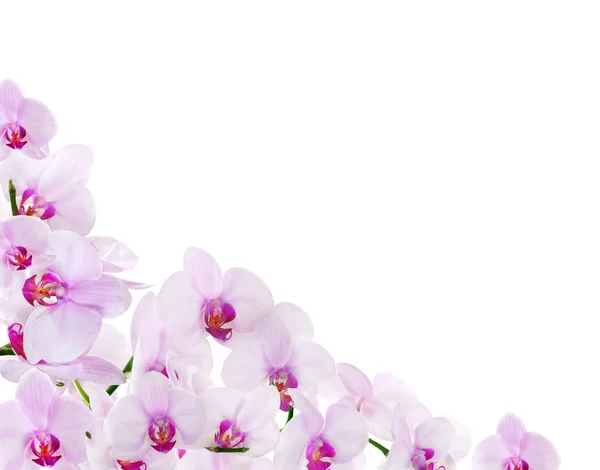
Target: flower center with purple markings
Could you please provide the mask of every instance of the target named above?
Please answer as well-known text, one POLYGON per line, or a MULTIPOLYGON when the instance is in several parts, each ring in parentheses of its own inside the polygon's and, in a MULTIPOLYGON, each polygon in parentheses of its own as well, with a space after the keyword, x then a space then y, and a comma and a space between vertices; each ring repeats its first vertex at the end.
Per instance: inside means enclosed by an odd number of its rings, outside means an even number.
POLYGON ((56 455, 60 448, 60 441, 52 434, 45 432, 38 432, 32 439, 30 447, 34 455, 32 457, 32 461, 38 465, 44 467, 52 467, 61 459, 62 455, 56 455))
POLYGON ((27 249, 21 246, 17 246, 10 249, 7 253, 7 257, 9 264, 15 267, 16 271, 24 270, 30 267, 32 263, 32 256, 28 254, 27 249))
POLYGON ((412 459, 412 463, 413 469, 418 470, 445 470, 445 467, 443 466, 436 467, 436 464, 432 460, 436 452, 432 449, 426 448, 417 449, 412 459))
POLYGON ((331 465, 330 459, 336 456, 336 450, 328 442, 318 439, 307 445, 305 456, 308 461, 307 466, 308 470, 327 470, 331 465))
POLYGON ((529 470, 529 466, 528 463, 520 458, 513 458, 509 459, 504 468, 504 470, 529 470))
POLYGON ((269 380, 269 384, 275 386, 279 392, 280 396, 280 410, 287 412, 293 405, 292 399, 289 393, 289 389, 298 389, 298 381, 292 373, 283 369, 279 369, 270 375, 269 380))
POLYGON ((39 217, 40 219, 45 220, 52 218, 56 212, 54 205, 48 202, 32 188, 24 190, 19 208, 19 214, 22 215, 39 217))
POLYGON ((141 461, 118 460, 116 460, 117 463, 122 470, 147 470, 147 466, 145 462, 141 461))
POLYGON ((24 140, 27 134, 25 129, 17 123, 13 123, 8 125, 5 129, 4 134, 4 138, 7 140, 6 145, 10 148, 18 150, 22 149, 27 142, 24 140))
POLYGON ((166 377, 166 378, 170 378, 168 372, 167 367, 159 361, 155 361, 153 364, 146 368, 146 372, 150 372, 155 371, 160 373, 166 377))
POLYGON ((148 430, 149 436, 153 443, 152 447, 158 452, 167 453, 171 451, 175 445, 176 427, 169 421, 163 418, 158 418, 153 421, 148 430))
POLYGON ((37 275, 32 276, 26 280, 22 289, 23 297, 33 306, 36 301, 39 305, 46 306, 52 306, 56 304, 65 296, 67 291, 65 283, 54 273, 47 273, 42 275, 38 283, 36 281, 37 275))
POLYGON ((245 441, 246 437, 244 433, 230 420, 225 420, 220 423, 219 429, 215 435, 215 441, 218 447, 225 448, 235 448, 240 446, 245 441))
POLYGON ((232 329, 227 327, 229 323, 233 321, 236 317, 236 313, 235 310, 231 304, 223 302, 219 299, 215 299, 205 301, 201 309, 201 315, 206 325, 205 330, 216 339, 223 341, 226 341, 230 339, 232 335, 232 329))
POLYGON ((18 355, 25 359, 27 359, 26 355, 24 351, 23 327, 20 323, 14 323, 8 327, 8 335, 11 346, 14 352, 18 355))

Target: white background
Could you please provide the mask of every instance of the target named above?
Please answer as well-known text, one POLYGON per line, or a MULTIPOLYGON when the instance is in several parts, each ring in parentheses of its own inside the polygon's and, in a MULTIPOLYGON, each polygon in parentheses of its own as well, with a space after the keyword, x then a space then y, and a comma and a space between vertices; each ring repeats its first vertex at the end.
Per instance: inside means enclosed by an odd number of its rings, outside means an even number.
MULTIPOLYGON (((456 416, 471 429, 475 442, 494 432, 498 420, 507 410, 522 416, 529 429, 543 433, 559 447, 565 470, 593 467, 600 433, 598 324, 600 269, 600 65, 600 13, 597 2, 517 1, 493 2, 171 2, 2 2, 0 76, 17 80, 27 95, 44 101, 57 115, 60 127, 54 146, 70 143, 90 144, 97 158, 91 188, 97 198, 98 220, 94 234, 112 235, 128 243, 143 259, 133 278, 158 283, 180 267, 183 250, 192 244, 207 249, 226 267, 240 265, 255 271, 269 284, 277 301, 295 301, 312 315, 318 339, 339 361, 352 362, 373 376, 379 369, 396 373, 415 388, 434 413, 456 416)), ((12 386, 1 384, 2 399, 12 395, 12 386)))

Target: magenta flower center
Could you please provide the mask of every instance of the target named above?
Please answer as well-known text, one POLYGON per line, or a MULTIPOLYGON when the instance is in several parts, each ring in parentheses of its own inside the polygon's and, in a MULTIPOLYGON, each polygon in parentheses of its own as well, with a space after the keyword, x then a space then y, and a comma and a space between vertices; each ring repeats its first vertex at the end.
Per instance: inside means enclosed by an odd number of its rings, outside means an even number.
POLYGON ((118 458, 116 461, 120 468, 120 469, 125 470, 147 470, 147 466, 145 462, 141 461, 118 460, 118 458))
POLYGON ((146 368, 146 372, 150 372, 155 371, 160 373, 166 377, 166 378, 170 378, 168 372, 167 367, 161 362, 157 360, 158 361, 156 361, 146 368))
POLYGON ((20 323, 14 323, 8 327, 8 335, 11 346, 14 352, 18 355, 25 359, 27 359, 26 355, 24 351, 23 327, 20 323))
POLYGON ((298 389, 298 381, 292 373, 283 369, 279 369, 271 374, 269 378, 269 384, 275 386, 279 392, 280 396, 280 410, 287 412, 293 405, 292 399, 289 393, 289 389, 298 389))
POLYGON ((153 421, 148 430, 148 434, 153 443, 152 447, 158 452, 167 453, 171 451, 175 445, 176 427, 171 422, 164 418, 158 418, 153 421))
POLYGON ((236 314, 235 310, 231 304, 224 302, 219 299, 214 299, 210 300, 206 300, 201 309, 201 315, 206 325, 206 331, 216 339, 223 341, 226 341, 230 339, 232 335, 232 329, 228 327, 228 324, 236 318, 236 314))
POLYGON ((215 435, 215 441, 218 447, 227 448, 234 448, 239 447, 245 441, 246 437, 239 427, 230 420, 225 420, 220 423, 219 429, 215 435))
POLYGON ((308 461, 307 466, 307 470, 327 470, 331 465, 331 458, 335 457, 336 452, 332 445, 319 438, 310 443, 306 448, 305 456, 308 461))
POLYGON ((25 281, 22 291, 24 298, 33 306, 36 301, 39 305, 46 306, 51 306, 56 304, 67 294, 67 285, 54 273, 46 273, 40 277, 39 282, 36 282, 37 275, 32 276, 25 281))
POLYGON ((529 470, 529 466, 528 463, 520 458, 516 457, 517 458, 512 458, 508 460, 507 464, 505 465, 504 470, 529 470))
POLYGON ((6 126, 4 133, 4 137, 7 141, 6 145, 10 148, 19 150, 19 149, 23 148, 27 141, 23 140, 26 136, 26 130, 21 126, 17 123, 13 123, 6 126))
POLYGON ((32 263, 32 256, 28 254, 27 249, 21 246, 17 246, 12 248, 8 250, 7 255, 8 262, 13 266, 14 266, 16 271, 24 270, 30 267, 32 263))
POLYGON ((31 460, 38 465, 44 467, 52 467, 60 460, 62 456, 56 455, 60 448, 60 441, 52 434, 45 432, 38 432, 32 439, 30 447, 34 457, 36 457, 31 460))
POLYGON ((426 448, 418 448, 413 455, 412 461, 412 465, 415 470, 439 470, 432 461, 432 460, 436 452, 432 449, 426 448))
POLYGON ((56 211, 54 205, 48 202, 32 188, 24 190, 19 208, 19 214, 22 215, 39 217, 40 219, 45 220, 49 219, 55 215, 56 211))

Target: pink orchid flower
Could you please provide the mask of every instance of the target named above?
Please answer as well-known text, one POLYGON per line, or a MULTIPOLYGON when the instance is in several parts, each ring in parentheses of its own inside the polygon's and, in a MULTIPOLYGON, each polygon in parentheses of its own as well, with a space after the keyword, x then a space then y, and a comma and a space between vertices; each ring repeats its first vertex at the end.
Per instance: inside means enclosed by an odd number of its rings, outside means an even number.
POLYGON ((335 363, 331 355, 321 346, 311 341, 313 328, 308 315, 295 305, 287 303, 282 303, 275 306, 273 312, 257 325, 255 338, 245 341, 234 348, 224 363, 222 371, 222 379, 227 386, 244 391, 252 390, 261 384, 267 383, 274 386, 280 394, 280 410, 289 411, 292 401, 289 391, 295 389, 304 390, 308 387, 335 373, 335 363))
POLYGON ((34 265, 34 258, 43 260, 50 243, 50 230, 47 225, 37 219, 21 216, 16 216, 0 222, 0 287, 5 288, 11 285, 15 277, 34 265))
POLYGON ((0 161, 4 160, 12 151, 19 151, 28 157, 36 159, 44 159, 48 153, 48 143, 53 139, 57 132, 57 123, 51 111, 43 104, 33 98, 25 98, 17 85, 9 80, 0 81, 0 161))
POLYGON ((146 454, 135 460, 118 459, 112 456, 112 449, 108 442, 104 433, 104 420, 115 404, 115 399, 108 395, 103 388, 95 385, 89 385, 85 388, 89 395, 93 418, 90 433, 91 437, 86 440, 88 462, 91 470, 172 470, 176 468, 179 461, 179 456, 177 452, 162 453, 150 448, 146 454))
POLYGON ((239 454, 215 453, 204 449, 202 450, 196 450, 188 451, 182 458, 176 470, 273 470, 273 463, 268 458, 264 457, 254 458, 239 454))
POLYGON ((527 432, 523 423, 518 417, 512 414, 507 414, 499 422, 496 435, 491 436, 482 441, 474 450, 472 464, 473 470, 557 470, 560 466, 560 458, 556 449, 552 443, 541 435, 533 432, 527 432))
POLYGON ((274 418, 278 408, 278 395, 272 387, 260 387, 244 396, 234 390, 226 388, 215 388, 205 391, 200 397, 208 413, 206 431, 198 443, 203 447, 238 448, 247 448, 246 456, 260 457, 275 449, 279 440, 279 428, 274 418))
POLYGON ((158 313, 174 339, 173 344, 182 350, 192 347, 208 333, 221 343, 226 344, 232 337, 233 333, 251 333, 259 319, 268 313, 273 306, 273 300, 270 292, 264 282, 251 272, 241 268, 233 268, 222 274, 221 269, 212 256, 199 248, 189 248, 184 254, 184 270, 176 273, 166 280, 158 296, 158 313))
POLYGON ((149 372, 140 381, 137 392, 120 399, 108 413, 104 425, 104 432, 108 443, 112 448, 112 455, 120 460, 137 461, 151 450, 162 453, 169 453, 177 446, 195 444, 205 427, 206 413, 200 400, 188 391, 177 387, 167 378, 158 372, 149 372))
POLYGON ((102 264, 97 253, 90 243, 77 233, 65 231, 56 231, 51 234, 51 248, 57 255, 57 259, 42 272, 35 274, 26 280, 22 289, 23 295, 28 302, 35 307, 24 326, 24 353, 30 363, 37 363, 42 360, 51 363, 63 363, 74 361, 90 348, 100 333, 103 318, 116 317, 128 309, 131 302, 131 294, 120 280, 102 273, 102 264))
POLYGON ((393 411, 400 402, 407 404, 416 402, 416 396, 413 390, 398 378, 391 374, 383 373, 376 374, 373 384, 361 370, 351 364, 339 363, 337 367, 337 373, 342 385, 345 395, 340 401, 355 408, 363 415, 372 434, 384 440, 392 441, 392 431, 391 427, 393 411))
POLYGON ((305 468, 309 470, 322 470, 333 469, 348 463, 361 454, 368 442, 368 430, 363 418, 358 411, 347 405, 339 403, 331 405, 328 409, 325 418, 321 414, 303 395, 292 389, 291 394, 294 402, 294 406, 300 413, 287 424, 281 433, 281 441, 274 454, 274 462, 276 470, 299 470, 305 468))
POLYGON ((173 352, 170 348, 168 333, 161 323, 156 312, 156 295, 150 291, 140 301, 134 313, 131 330, 131 344, 135 351, 131 380, 131 385, 133 391, 144 374, 151 371, 156 371, 171 379, 176 385, 181 386, 197 394, 209 387, 211 383, 209 377, 213 362, 210 346, 207 340, 204 338, 192 354, 182 354, 173 352))
POLYGON ((426 407, 418 403, 412 403, 407 407, 399 404, 394 412, 392 428, 393 442, 384 466, 383 470, 451 470, 458 459, 457 455, 461 453, 461 458, 468 451, 457 448, 459 443, 462 447, 463 441, 457 437, 457 432, 451 421, 440 417, 434 418, 426 407))
POLYGON ((89 148, 81 145, 69 145, 60 149, 48 158, 42 161, 31 160, 15 154, 0 167, 0 180, 5 192, 5 198, 9 198, 7 183, 11 179, 16 189, 17 203, 19 214, 39 218, 47 222, 52 230, 69 230, 85 235, 94 227, 96 213, 95 203, 92 195, 85 185, 91 173, 93 162, 93 156, 89 148))
POLYGON ((69 464, 77 464, 86 460, 85 434, 91 423, 90 411, 82 404, 58 396, 57 389, 46 375, 36 370, 31 370, 23 376, 16 389, 16 399, 0 404, 0 449, 0 468, 11 469, 63 466, 67 468, 69 464))

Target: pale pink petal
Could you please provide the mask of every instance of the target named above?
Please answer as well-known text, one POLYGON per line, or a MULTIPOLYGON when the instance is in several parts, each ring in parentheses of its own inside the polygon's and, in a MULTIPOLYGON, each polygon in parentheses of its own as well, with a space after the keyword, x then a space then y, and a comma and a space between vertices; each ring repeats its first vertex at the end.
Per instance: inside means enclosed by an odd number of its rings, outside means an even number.
POLYGON ((6 220, 3 226, 4 232, 11 242, 12 246, 21 246, 26 248, 31 254, 36 255, 43 254, 48 248, 50 240, 50 231, 46 223, 35 217, 17 216, 6 220))
POLYGON ((107 274, 98 279, 89 281, 83 281, 71 287, 69 291, 70 299, 77 304, 83 305, 95 310, 104 318, 113 318, 122 314, 128 309, 131 303, 132 299, 130 292, 120 280, 107 274))
POLYGON ((426 406, 416 400, 415 402, 401 402, 394 408, 392 428, 393 433, 396 432, 396 425, 398 422, 402 426, 408 426, 409 431, 413 434, 418 426, 422 423, 432 418, 431 412, 427 408, 426 406))
POLYGON ((413 450, 412 446, 407 445, 407 442, 403 440, 398 440, 393 442, 392 446, 390 448, 382 470, 412 470, 411 458, 413 450))
POLYGON ((392 411, 379 401, 372 398, 364 401, 360 409, 361 414, 363 415, 368 426, 370 433, 381 439, 390 441, 393 440, 392 429, 392 411))
POLYGON ((78 463, 83 462, 86 458, 86 453, 85 442, 86 438, 85 433, 91 427, 92 416, 89 410, 83 404, 71 401, 67 399, 58 399, 53 402, 50 408, 48 431, 56 436, 61 441, 61 447, 64 457, 72 463, 78 463))
POLYGON ((265 357, 274 368, 281 368, 286 364, 290 357, 292 345, 290 332, 281 318, 277 314, 272 314, 267 316, 264 320, 260 322, 258 336, 261 343, 265 357))
POLYGON ((470 431, 466 427, 465 425, 453 418, 446 417, 455 429, 456 435, 453 441, 452 446, 449 452, 449 463, 457 462, 465 458, 471 447, 472 443, 472 439, 470 431))
POLYGON ((102 236, 86 237, 97 250, 102 261, 105 273, 117 273, 126 270, 132 269, 138 264, 139 260, 138 256, 125 244, 111 237, 102 236))
POLYGON ((149 426, 153 418, 146 411, 139 398, 134 395, 129 395, 118 400, 108 414, 104 422, 104 430, 107 442, 112 446, 115 453, 123 456, 142 457, 149 426))
POLYGON ((19 274, 15 272, 14 267, 10 265, 6 255, 0 257, 0 288, 7 288, 11 286, 16 276, 17 278, 19 274))
POLYGON ((51 310, 45 307, 38 307, 30 316, 25 326, 24 333, 24 349, 29 361, 35 364, 43 359, 47 362, 62 363, 73 361, 84 353, 90 348, 100 332, 101 324, 101 318, 97 311, 67 301, 62 302, 51 310))
MULTIPOLYGON (((37 188, 37 184, 39 180, 49 163, 49 159, 41 160, 34 160, 25 157, 18 152, 14 152, 0 167, 0 181, 5 181, 12 180, 17 192, 17 197, 20 197, 25 189, 30 188, 37 188)), ((6 200, 9 201, 8 185, 3 183, 2 187, 6 200)))
POLYGON ((33 366, 48 376, 54 383, 61 382, 65 383, 78 378, 83 368, 82 365, 76 362, 64 364, 48 364, 40 363, 33 366))
POLYGON ((32 369, 24 374, 17 386, 15 397, 21 404, 28 419, 35 429, 43 429, 47 425, 50 405, 57 396, 56 388, 47 375, 35 369, 32 369))
POLYGON ((317 383, 329 376, 335 374, 335 363, 333 357, 321 346, 312 342, 302 342, 294 345, 293 351, 288 365, 298 380, 301 387, 305 388, 317 383))
POLYGON ((20 104, 23 101, 24 97, 20 89, 16 83, 10 80, 3 80, 0 84, 0 123, 15 122, 18 117, 18 112, 20 104))
MULTIPOLYGON (((12 150, 8 147, 4 145, 0 145, 0 162, 2 162, 11 154, 12 150)), ((0 133, 2 130, 2 128, 0 128, 0 133)), ((1 126, 1 122, 0 124, 1 126)))
POLYGON ((271 419, 259 427, 255 428, 250 431, 246 432, 246 440, 244 443, 249 449, 246 455, 254 457, 260 457, 272 451, 276 448, 280 438, 280 430, 275 420, 271 419))
POLYGON ((282 302, 275 305, 274 312, 281 317, 291 335, 292 341, 299 341, 312 340, 314 335, 314 328, 311 320, 308 314, 298 306, 294 304, 286 302, 282 302))
POLYGON ((132 354, 132 351, 126 336, 117 328, 114 325, 104 322, 101 327, 100 333, 92 347, 87 353, 87 355, 101 358, 111 363, 121 369, 126 365, 132 354))
POLYGON ((168 394, 169 390, 173 388, 174 384, 167 378, 159 372, 150 372, 140 379, 138 395, 149 415, 157 417, 166 413, 169 406, 168 394))
POLYGON ((222 374, 222 380, 225 385, 239 390, 248 391, 253 389, 266 381, 271 372, 271 366, 266 360, 262 351, 261 345, 255 341, 249 341, 232 350, 232 351, 223 363, 222 374))
POLYGON ((31 437, 32 431, 34 430, 23 413, 21 405, 15 400, 11 400, 0 404, 0 415, 2 418, 0 422, 0 468, 7 469, 20 469, 25 453, 26 447, 31 437))
POLYGON ((372 394, 372 386, 368 377, 359 369, 351 364, 343 363, 337 363, 337 372, 346 390, 352 395, 358 397, 370 397, 372 394))
POLYGON ((58 126, 53 114, 43 103, 31 98, 25 98, 20 102, 18 114, 18 123, 25 128, 27 133, 28 143, 36 147, 43 146, 52 140, 57 132, 58 126))
POLYGON ((18 357, 14 356, 0 356, 0 375, 6 380, 10 382, 17 383, 25 373, 36 367, 18 357))
POLYGON ((273 307, 273 301, 272 296, 268 288, 263 281, 254 274, 249 271, 242 268, 232 268, 225 273, 223 280, 223 288, 220 296, 222 300, 231 304, 234 308, 236 312, 236 318, 233 323, 235 331, 246 333, 253 331, 259 319, 269 313, 273 307))
POLYGON ((191 275, 197 287, 204 297, 208 299, 216 299, 219 295, 221 291, 223 283, 223 278, 221 270, 215 259, 209 254, 203 250, 193 247, 187 249, 184 255, 184 271, 191 275))
POLYGON ((89 356, 82 356, 78 361, 83 367, 82 372, 79 374, 78 379, 95 383, 110 385, 114 384, 119 385, 124 384, 126 380, 125 376, 120 368, 105 360, 97 357, 89 356))
POLYGON ((39 182, 38 189, 40 193, 49 201, 57 201, 63 199, 69 195, 73 189, 78 189, 85 185, 91 173, 93 165, 93 155, 90 148, 86 146, 74 144, 63 147, 53 154, 51 163, 41 177, 39 182))
POLYGON ((37 160, 43 160, 47 158, 49 154, 49 145, 45 144, 40 146, 36 146, 29 144, 20 149, 19 151, 21 154, 30 159, 37 160))
POLYGON ((96 207, 94 198, 90 191, 85 187, 81 187, 72 190, 69 194, 62 199, 53 202, 56 212, 54 216, 47 221, 52 230, 69 230, 86 236, 94 226, 96 218, 96 207))
POLYGON ((237 418, 237 424, 244 432, 248 432, 265 425, 268 421, 273 420, 280 406, 280 397, 276 387, 266 385, 257 388, 246 395, 244 403, 238 413, 237 418))
POLYGON ((66 231, 56 231, 51 234, 51 248, 57 253, 57 259, 48 269, 53 272, 57 273, 63 281, 72 286, 84 280, 95 280, 101 277, 102 273, 102 264, 96 251, 91 244, 82 236, 77 233, 66 231))
POLYGON ((298 419, 293 419, 284 428, 281 433, 279 443, 274 453, 274 465, 277 470, 299 469, 302 463, 306 462, 305 454, 305 450, 312 437, 304 426, 302 421, 298 419))
POLYGON ((174 274, 167 279, 163 285, 157 297, 157 313, 162 322, 171 330, 177 330, 181 333, 190 333, 201 328, 200 323, 200 313, 202 305, 205 299, 197 288, 192 276, 185 272, 181 271, 174 274))
POLYGON ((156 359, 161 348, 161 331, 163 328, 158 318, 156 310, 156 296, 153 292, 149 292, 143 296, 135 310, 131 325, 131 347, 135 348, 139 340, 144 358, 151 359, 156 359))
POLYGON ((206 422, 206 413, 200 399, 188 391, 181 388, 172 388, 168 390, 168 410, 166 414, 173 422, 180 434, 184 443, 189 445, 198 440, 204 430, 206 422))
POLYGON ((216 430, 221 421, 225 419, 233 420, 243 403, 243 396, 232 389, 219 387, 207 390, 200 397, 207 414, 207 422, 206 429, 210 431, 216 430))
MULTIPOLYGON (((507 460, 511 455, 503 444, 502 440, 498 435, 493 435, 483 440, 474 450, 472 458, 472 466, 473 470, 504 470, 504 466, 507 460)), ((535 470, 535 466, 530 469, 535 470)))
POLYGON ((540 434, 529 432, 525 436, 522 443, 521 458, 526 461, 532 470, 556 470, 560 467, 561 460, 555 447, 550 441, 540 434))
POLYGON ((379 373, 374 377, 373 384, 373 397, 383 403, 392 410, 401 402, 405 403, 416 402, 416 393, 410 386, 394 375, 389 373, 379 373))
POLYGON ((451 423, 446 418, 433 418, 421 423, 415 430, 414 442, 415 446, 425 449, 432 449, 436 458, 440 459, 446 456, 450 450, 456 433, 451 423))
POLYGON ((315 405, 309 401, 310 400, 297 390, 292 389, 288 391, 292 398, 293 406, 296 410, 300 412, 299 420, 302 421, 304 426, 311 437, 317 437, 323 429, 324 423, 324 419, 323 417, 315 405))
POLYGON ((120 279, 127 288, 131 290, 145 290, 151 288, 155 286, 155 284, 148 283, 128 280, 120 278, 120 279))
POLYGON ((327 411, 325 419, 325 425, 322 434, 323 438, 335 448, 336 454, 332 461, 336 463, 345 463, 350 461, 361 453, 368 443, 368 430, 366 424, 358 411, 348 406, 340 404, 333 404, 327 411))
POLYGON ((497 433, 503 441, 505 446, 511 454, 515 456, 519 455, 521 447, 521 441, 526 434, 526 430, 524 425, 520 418, 513 414, 508 413, 500 421, 497 428, 497 433))

